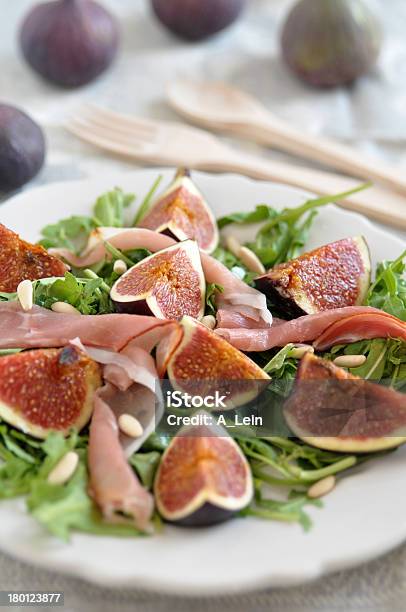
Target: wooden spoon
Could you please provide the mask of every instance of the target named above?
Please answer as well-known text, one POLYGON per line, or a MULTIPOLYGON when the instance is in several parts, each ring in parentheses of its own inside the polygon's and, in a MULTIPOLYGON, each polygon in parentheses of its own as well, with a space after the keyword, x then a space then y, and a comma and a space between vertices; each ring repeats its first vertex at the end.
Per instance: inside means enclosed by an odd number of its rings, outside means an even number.
POLYGON ((169 85, 167 92, 169 102, 176 111, 189 120, 215 131, 230 132, 276 148, 338 169, 351 176, 379 182, 406 195, 406 181, 399 172, 393 171, 374 160, 363 156, 357 151, 335 142, 315 137, 291 126, 274 115, 255 98, 238 89, 221 82, 201 82, 182 80, 174 80, 169 85))

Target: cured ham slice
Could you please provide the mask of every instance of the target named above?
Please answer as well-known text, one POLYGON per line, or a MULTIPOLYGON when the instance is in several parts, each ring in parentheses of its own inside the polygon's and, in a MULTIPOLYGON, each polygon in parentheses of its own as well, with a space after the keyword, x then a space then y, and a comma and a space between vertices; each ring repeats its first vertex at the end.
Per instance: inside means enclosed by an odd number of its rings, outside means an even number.
POLYGON ((157 327, 169 325, 171 322, 152 317, 122 314, 100 315, 84 315, 80 316, 58 313, 36 306, 29 312, 24 312, 17 301, 0 303, 0 348, 38 348, 63 346, 78 337, 84 345, 119 351, 133 339, 142 334, 157 327))
POLYGON ((241 312, 237 312, 232 308, 227 308, 223 307, 218 310, 216 316, 217 326, 220 328, 232 329, 233 328, 260 329, 269 328, 270 324, 262 320, 263 319, 257 320, 249 316, 245 313, 241 312))
POLYGON ((332 324, 355 315, 370 314, 380 315, 384 318, 393 318, 381 311, 370 307, 346 307, 303 316, 286 322, 281 322, 266 329, 230 329, 218 328, 214 330, 237 348, 243 351, 262 351, 277 347, 282 347, 289 343, 311 342, 319 337, 332 324))
MULTIPOLYGON (((172 238, 153 231, 141 228, 121 228, 102 227, 93 231, 90 236, 87 248, 82 256, 77 256, 65 249, 50 249, 50 253, 63 258, 70 264, 76 267, 87 267, 98 262, 106 256, 105 242, 107 241, 116 248, 124 251, 139 248, 144 248, 154 253, 176 243, 172 238)), ((206 253, 201 252, 201 260, 206 282, 221 285, 223 290, 218 299, 218 306, 225 304, 232 306, 237 313, 240 307, 249 307, 256 311, 254 316, 257 321, 262 320, 268 324, 272 323, 272 316, 267 308, 265 295, 245 283, 234 275, 221 263, 206 253)))
POLYGON ((131 352, 126 352, 126 349, 119 353, 105 349, 84 346, 78 337, 70 342, 79 348, 95 361, 105 366, 103 376, 105 380, 112 383, 118 389, 125 392, 133 383, 137 383, 141 384, 153 392, 155 391, 157 375, 155 366, 155 362, 151 355, 141 348, 134 347, 131 352))
POLYGON ((107 241, 114 247, 123 251, 135 249, 146 249, 152 252, 158 251, 173 245, 177 242, 174 239, 168 236, 147 229, 139 228, 128 228, 100 227, 92 231, 89 238, 88 244, 82 255, 78 256, 67 249, 62 248, 56 249, 49 249, 49 253, 64 259, 71 265, 78 268, 88 267, 93 265, 103 259, 106 255, 105 242, 107 241))
POLYGON ((151 529, 150 520, 152 515, 154 504, 152 495, 141 485, 125 457, 120 441, 117 420, 107 402, 111 401, 116 392, 111 386, 107 385, 104 389, 96 394, 94 410, 90 428, 88 455, 89 481, 89 493, 100 509, 106 521, 111 522, 131 522, 140 530, 147 531, 151 529))
POLYGON ((334 323, 325 330, 314 342, 314 346, 316 350, 324 350, 334 345, 341 344, 347 344, 362 340, 377 338, 398 338, 406 341, 406 323, 381 311, 369 312, 359 314, 342 319, 334 323))

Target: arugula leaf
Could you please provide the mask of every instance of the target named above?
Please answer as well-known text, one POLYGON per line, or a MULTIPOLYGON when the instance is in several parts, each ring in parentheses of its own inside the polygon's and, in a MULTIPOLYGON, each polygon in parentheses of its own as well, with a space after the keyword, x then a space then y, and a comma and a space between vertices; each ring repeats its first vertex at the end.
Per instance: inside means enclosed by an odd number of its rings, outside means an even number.
POLYGON ((125 209, 129 207, 135 198, 134 194, 125 194, 121 188, 115 187, 113 190, 102 195, 97 199, 93 209, 94 217, 98 225, 109 227, 121 227, 125 226, 125 219, 124 217, 125 209))
POLYGON ((163 176, 159 175, 153 184, 151 188, 145 197, 140 206, 137 212, 133 221, 133 226, 136 226, 142 219, 146 214, 153 198, 162 180, 163 176))
POLYGON ((215 283, 209 283, 206 287, 206 293, 205 302, 206 306, 205 311, 205 315, 216 315, 217 311, 216 300, 217 294, 223 292, 224 288, 220 285, 215 283))
POLYGON ((41 232, 43 238, 38 242, 47 249, 52 248, 66 248, 77 254, 79 254, 87 244, 89 233, 99 225, 93 218, 84 216, 72 216, 62 220, 55 224, 50 224, 43 228, 41 232))
POLYGON ((406 342, 399 339, 382 339, 378 338, 371 340, 365 340, 346 345, 338 345, 334 347, 327 353, 323 355, 324 358, 332 360, 341 355, 364 355, 368 358, 362 366, 350 369, 351 373, 365 379, 391 386, 400 391, 406 389, 406 342))
POLYGON ((50 309, 53 304, 58 301, 62 301, 70 304, 79 310, 83 314, 101 314, 110 313, 114 311, 111 301, 108 294, 104 289, 104 282, 102 278, 97 277, 88 279, 75 277, 72 273, 66 271, 64 279, 58 278, 42 279, 33 283, 34 291, 34 303, 40 306, 50 309))
POLYGON ((263 368, 266 373, 270 374, 275 372, 279 374, 279 376, 283 375, 282 370, 284 366, 286 361, 289 357, 290 352, 294 346, 293 344, 289 343, 277 352, 263 368))
POLYGON ((371 285, 366 300, 366 304, 375 307, 395 316, 403 321, 406 321, 406 280, 405 276, 406 264, 406 250, 394 261, 382 261, 377 267, 375 280, 371 285))
POLYGON ((39 243, 47 249, 51 248, 66 248, 77 254, 83 250, 87 243, 89 235, 96 227, 105 226, 121 227, 125 226, 125 220, 124 216, 125 210, 134 201, 134 194, 125 194, 121 189, 116 187, 114 190, 101 195, 96 201, 93 207, 93 216, 73 216, 61 220, 57 223, 48 225, 41 230, 42 238, 39 243))
POLYGON ((247 224, 256 223, 270 219, 274 218, 278 214, 276 210, 270 206, 263 204, 259 204, 261 205, 257 205, 254 211, 248 212, 233 213, 223 217, 219 218, 217 222, 219 229, 221 229, 226 226, 233 223, 240 224, 247 224))
POLYGON ((321 500, 311 499, 303 492, 292 490, 287 500, 282 501, 263 497, 261 483, 257 485, 256 499, 254 503, 240 513, 241 516, 253 516, 268 520, 275 520, 285 522, 297 522, 302 526, 305 531, 309 531, 312 525, 312 521, 303 508, 307 505, 312 505, 318 507, 322 507, 321 500))
POLYGON ((297 207, 284 209, 280 212, 266 205, 259 205, 252 213, 235 213, 219 219, 218 224, 220 228, 232 223, 251 223, 265 221, 264 225, 258 231, 255 240, 246 245, 255 252, 266 268, 269 268, 298 256, 306 242, 313 221, 317 213, 315 209, 319 208, 327 204, 338 201, 369 186, 368 183, 345 193, 312 199, 297 207))
MULTIPOLYGON (((241 512, 243 516, 255 516, 269 520, 277 520, 289 522, 298 522, 307 530, 311 525, 310 519, 305 512, 304 507, 313 501, 308 498, 307 491, 312 484, 329 475, 342 473, 360 463, 378 455, 374 454, 357 457, 353 455, 345 455, 315 448, 289 438, 276 436, 261 438, 237 436, 237 441, 248 460, 254 477, 255 487, 255 498, 248 508, 241 512), (291 490, 285 499, 280 501, 280 491, 285 487, 291 490), (264 495, 264 489, 268 493, 275 491, 275 486, 278 493, 279 500, 264 495)), ((315 506, 322 506, 317 499, 315 506)))
POLYGON ((130 458, 129 462, 135 469, 143 485, 150 490, 152 487, 156 471, 158 467, 161 457, 161 453, 157 451, 146 452, 140 452, 133 454, 130 458))

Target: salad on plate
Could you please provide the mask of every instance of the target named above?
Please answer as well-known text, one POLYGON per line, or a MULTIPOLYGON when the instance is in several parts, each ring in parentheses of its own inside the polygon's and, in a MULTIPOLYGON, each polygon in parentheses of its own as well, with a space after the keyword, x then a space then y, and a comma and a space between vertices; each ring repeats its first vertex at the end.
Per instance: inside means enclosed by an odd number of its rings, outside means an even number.
POLYGON ((190 173, 181 168, 169 186, 158 196, 160 177, 134 212, 134 196, 116 188, 96 199, 91 216, 72 216, 43 228, 39 244, 31 244, 0 223, 0 499, 25 496, 28 512, 54 535, 67 540, 72 531, 121 536, 153 535, 168 522, 181 526, 211 525, 235 517, 255 516, 260 519, 301 523, 306 530, 312 525, 305 507, 317 504, 353 468, 394 450, 406 441, 406 251, 393 261, 383 261, 372 272, 368 245, 363 236, 350 236, 308 251, 305 244, 319 207, 340 199, 343 194, 310 200, 295 208, 277 209, 267 204, 216 219, 190 173))

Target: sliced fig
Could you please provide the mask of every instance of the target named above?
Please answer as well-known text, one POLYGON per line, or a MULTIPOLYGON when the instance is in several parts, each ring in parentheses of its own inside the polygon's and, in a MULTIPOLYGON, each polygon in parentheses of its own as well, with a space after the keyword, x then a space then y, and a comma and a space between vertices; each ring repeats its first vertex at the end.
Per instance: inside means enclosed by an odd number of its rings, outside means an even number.
POLYGON ((165 520, 187 526, 205 526, 225 521, 249 504, 253 495, 253 479, 247 460, 234 440, 229 436, 224 428, 211 421, 212 417, 204 411, 200 411, 191 417, 203 422, 183 427, 172 441, 164 453, 154 483, 155 497, 158 511, 165 520), (206 416, 207 425, 203 421, 206 416))
POLYGON ((72 428, 80 430, 88 423, 93 409, 93 393, 101 384, 100 366, 75 347, 70 345, 60 349, 32 350, 0 358, 0 418, 22 431, 42 440, 51 432, 59 432, 67 436, 72 428))
POLYGON ((262 392, 270 380, 268 375, 254 362, 210 329, 189 317, 185 316, 181 321, 184 332, 182 340, 172 354, 168 362, 168 375, 173 388, 199 397, 215 396, 216 392, 226 399, 216 409, 228 409, 240 406, 252 400, 262 392))
POLYGON ((15 233, 0 223, 0 291, 5 292, 15 292, 20 282, 26 279, 33 280, 55 276, 64 276, 67 269, 66 265, 61 261, 55 257, 50 255, 42 246, 29 243, 23 240, 15 233))
POLYGON ((169 187, 151 206, 147 213, 138 224, 141 227, 167 234, 180 241, 188 239, 196 240, 201 250, 210 253, 216 248, 219 238, 217 224, 214 216, 204 198, 191 179, 188 171, 184 169, 179 169, 173 181, 169 187))
POLYGON ((284 406, 285 419, 293 433, 309 444, 326 450, 356 453, 372 452, 396 447, 406 441, 406 395, 384 386, 357 377, 330 362, 311 354, 306 354, 301 361, 297 374, 293 391, 284 406))
POLYGON ((363 303, 370 283, 371 264, 369 250, 365 240, 362 236, 341 240, 322 246, 295 259, 276 266, 266 273, 255 280, 256 287, 270 298, 288 317, 292 318, 336 308, 359 305, 363 303))
POLYGON ((188 240, 162 250, 144 259, 131 268, 116 281, 111 290, 110 295, 118 311, 135 314, 152 315, 162 319, 179 319, 186 314, 198 319, 204 315, 204 306, 206 285, 200 258, 200 253, 196 242, 188 240))

